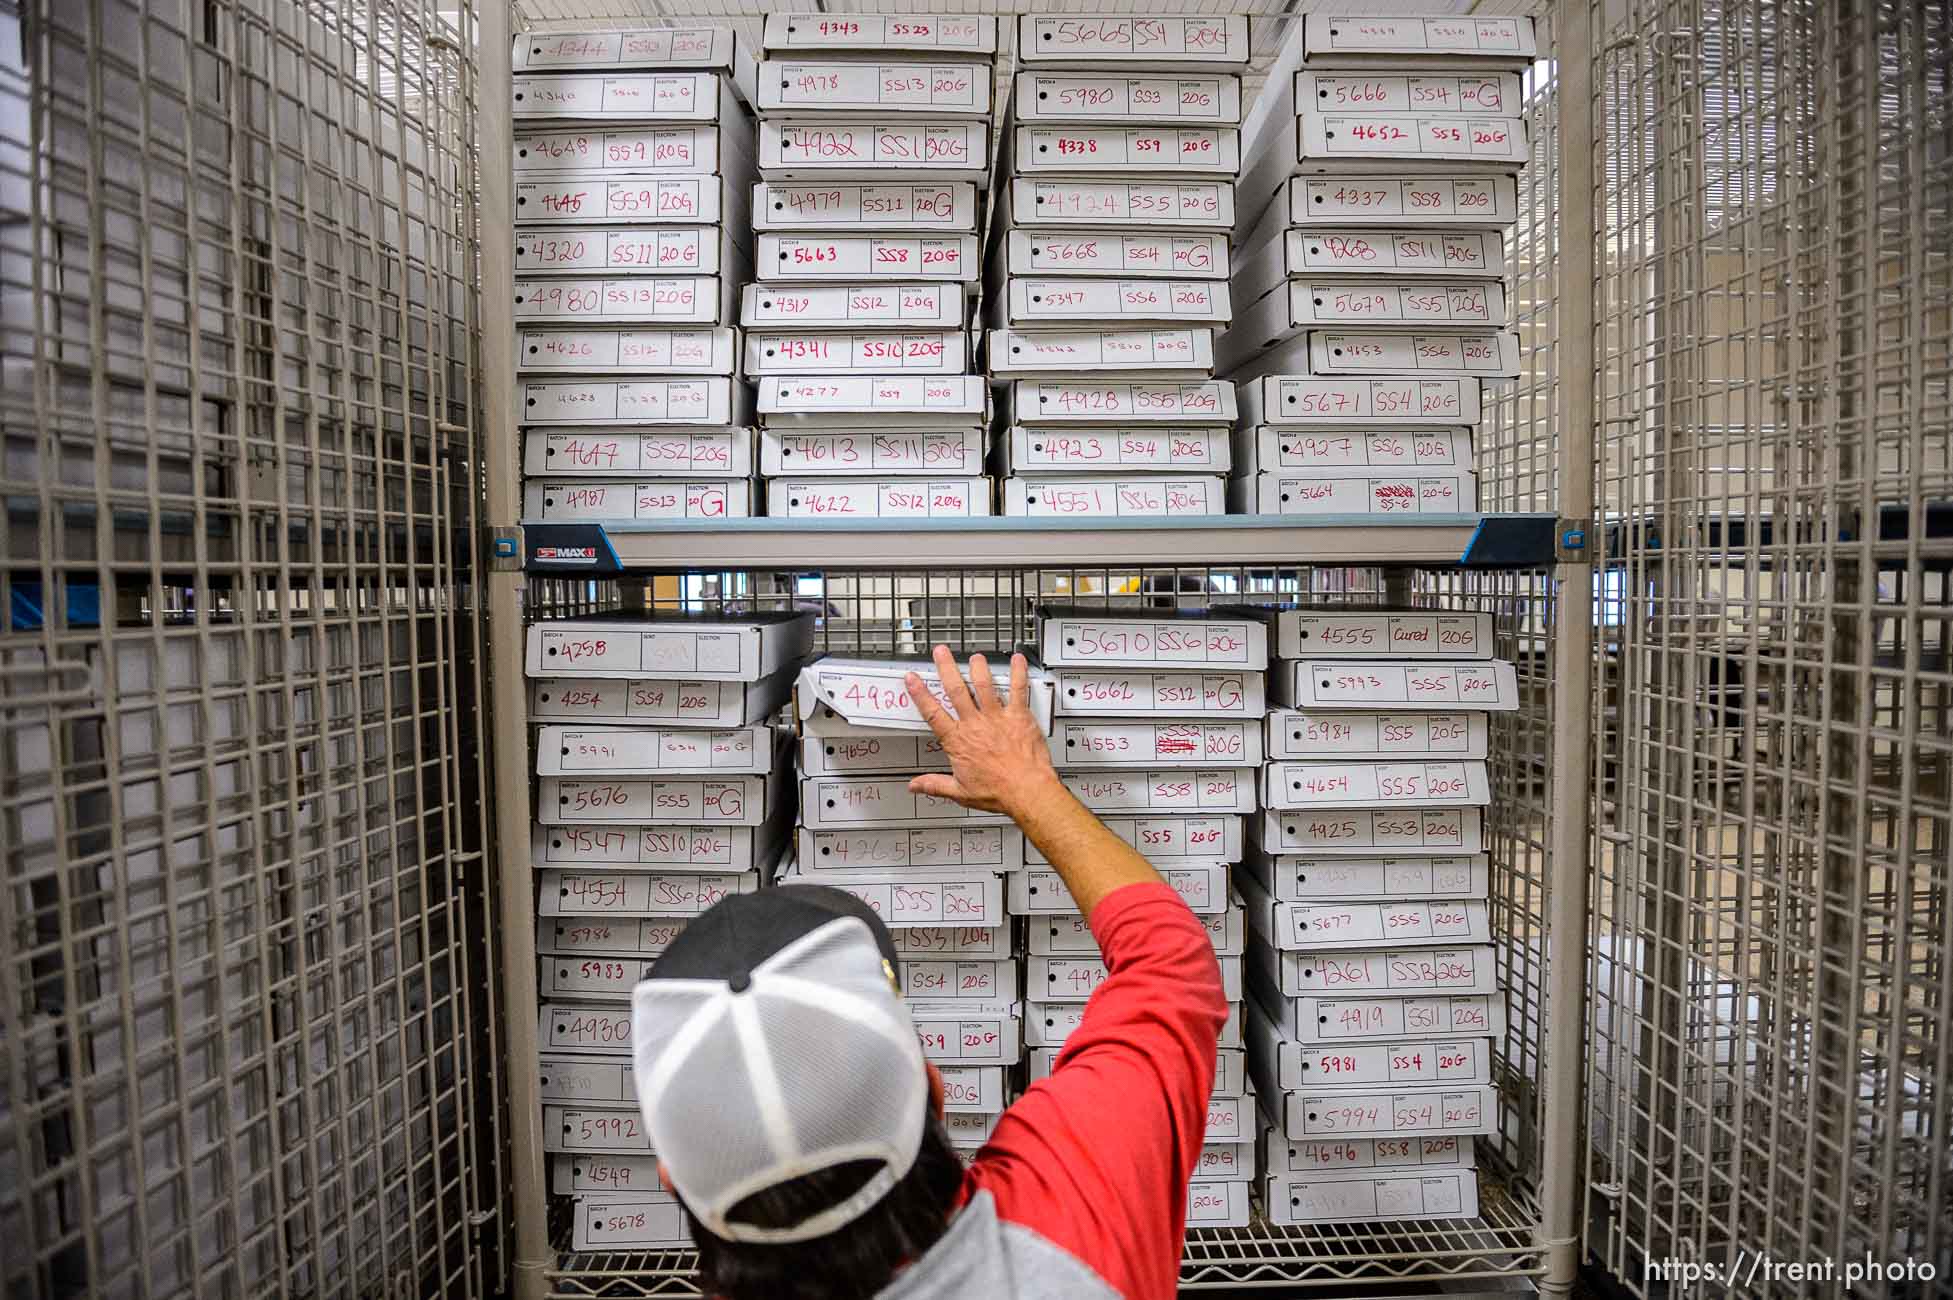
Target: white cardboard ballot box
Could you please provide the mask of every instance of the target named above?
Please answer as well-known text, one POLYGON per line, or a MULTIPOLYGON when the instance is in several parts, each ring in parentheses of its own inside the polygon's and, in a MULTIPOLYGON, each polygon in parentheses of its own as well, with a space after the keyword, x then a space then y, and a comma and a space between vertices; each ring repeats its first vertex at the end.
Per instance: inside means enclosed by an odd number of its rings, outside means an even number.
POLYGON ((678 678, 614 679, 592 678, 540 678, 531 682, 529 719, 533 722, 619 723, 663 723, 693 727, 737 727, 769 718, 791 696, 793 673, 784 669, 755 682, 725 682, 678 678))
POLYGON ((736 616, 670 616, 628 619, 585 617, 538 622, 528 628, 525 665, 528 675, 618 678, 666 677, 739 682, 757 681, 798 664, 813 648, 814 618, 808 611, 736 616))
POLYGON ((1134 70, 1244 72, 1250 57, 1248 18, 1240 15, 1175 16, 1110 14, 1049 17, 1025 14, 1018 17, 1018 59, 1027 69, 1113 67, 1121 71, 1134 70))
POLYGON ((628 430, 613 429, 568 433, 544 429, 529 430, 524 433, 524 473, 561 479, 575 477, 617 477, 656 473, 693 478, 706 477, 736 479, 750 478, 754 468, 754 430, 742 425, 717 429, 675 428, 628 430))
POLYGON ((1113 666, 1092 668, 1061 668, 1053 670, 1056 708, 1060 716, 1082 717, 1252 718, 1262 716, 1265 705, 1265 673, 1253 670, 1206 669, 1198 670, 1136 669, 1113 666))
POLYGON ((1299 903, 1453 899, 1484 899, 1488 896, 1489 868, 1485 855, 1347 858, 1314 858, 1292 855, 1270 855, 1257 850, 1247 855, 1236 878, 1251 880, 1277 902, 1299 903))
POLYGON ((619 481, 565 480, 529 478, 524 481, 524 519, 552 522, 598 521, 709 520, 746 517, 753 513, 752 484, 746 480, 716 479, 666 479, 619 481))
POLYGON ((1024 228, 1103 226, 1145 228, 1230 230, 1236 217, 1234 186, 1229 181, 1141 179, 1016 177, 1010 181, 1009 214, 1012 225, 1024 228))
POLYGON ((760 232, 883 230, 935 234, 974 233, 977 225, 976 185, 967 181, 938 184, 897 182, 883 183, 816 184, 785 182, 758 182, 752 196, 753 230, 760 232))

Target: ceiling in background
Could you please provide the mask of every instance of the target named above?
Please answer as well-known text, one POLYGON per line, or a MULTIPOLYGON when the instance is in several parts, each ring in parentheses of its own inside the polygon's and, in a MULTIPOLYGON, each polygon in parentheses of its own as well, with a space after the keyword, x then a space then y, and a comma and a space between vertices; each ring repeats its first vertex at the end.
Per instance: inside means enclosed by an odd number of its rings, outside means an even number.
MULTIPOLYGON (((534 30, 595 29, 730 23, 757 55, 764 16, 776 12, 943 14, 991 13, 1005 19, 1027 12, 1042 14, 1249 14, 1255 55, 1244 85, 1243 106, 1253 100, 1295 17, 1306 12, 1360 12, 1371 15, 1413 15, 1472 14, 1504 16, 1531 14, 1540 7, 1538 0, 1338 0, 1332 4, 1306 0, 1164 0, 1156 4, 1130 0, 1040 0, 1034 5, 980 0, 547 0, 516 0, 514 8, 521 25, 534 30)), ((999 21, 999 82, 1007 77, 1013 62, 1015 23, 999 21)))

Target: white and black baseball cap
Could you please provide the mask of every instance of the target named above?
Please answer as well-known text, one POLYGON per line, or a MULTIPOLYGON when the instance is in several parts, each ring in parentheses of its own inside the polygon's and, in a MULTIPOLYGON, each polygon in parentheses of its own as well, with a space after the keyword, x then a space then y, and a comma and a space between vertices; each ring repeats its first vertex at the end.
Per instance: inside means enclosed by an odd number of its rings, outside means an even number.
POLYGON ((722 1239, 758 1243, 801 1242, 828 1235, 875 1206, 907 1173, 917 1158, 929 1105, 927 1073, 913 1021, 900 996, 894 943, 877 915, 851 894, 824 886, 794 885, 729 896, 688 924, 633 992, 634 1077, 651 1144, 674 1189, 705 1228, 722 1239), (810 1173, 855 1161, 877 1161, 882 1167, 848 1198, 790 1226, 743 1223, 732 1216, 736 1206, 758 1192, 810 1173))

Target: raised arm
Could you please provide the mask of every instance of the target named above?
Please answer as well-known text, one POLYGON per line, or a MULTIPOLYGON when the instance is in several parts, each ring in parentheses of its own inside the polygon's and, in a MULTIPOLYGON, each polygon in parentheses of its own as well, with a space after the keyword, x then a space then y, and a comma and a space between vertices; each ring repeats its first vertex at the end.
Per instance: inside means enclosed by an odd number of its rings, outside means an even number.
POLYGON ((970 659, 973 688, 965 686, 946 648, 934 651, 954 720, 913 677, 908 685, 950 757, 953 774, 916 777, 913 789, 1011 815, 1059 872, 1099 943, 1108 972, 1052 1069, 1004 1113, 971 1170, 971 1185, 994 1196, 1000 1217, 1040 1236, 1082 1261, 1128 1300, 1168 1300, 1175 1295, 1184 1237, 1187 1189, 1202 1146, 1219 1033, 1228 1013, 1214 949, 1203 925, 1143 857, 1103 826, 1059 781, 1029 706, 1024 659, 1013 656, 1011 701, 1001 702, 982 656, 970 659))
POLYGON ((1027 662, 1021 653, 1011 656, 1009 701, 1000 698, 984 655, 970 657, 970 681, 967 685, 947 647, 936 646, 932 654, 954 717, 928 692, 922 678, 912 672, 906 684, 921 713, 941 742, 952 765, 952 774, 927 774, 911 779, 911 790, 1011 816, 1061 877, 1083 916, 1089 917, 1106 894, 1131 883, 1163 883, 1158 873, 1137 851, 1106 828, 1060 781, 1029 703, 1027 662))

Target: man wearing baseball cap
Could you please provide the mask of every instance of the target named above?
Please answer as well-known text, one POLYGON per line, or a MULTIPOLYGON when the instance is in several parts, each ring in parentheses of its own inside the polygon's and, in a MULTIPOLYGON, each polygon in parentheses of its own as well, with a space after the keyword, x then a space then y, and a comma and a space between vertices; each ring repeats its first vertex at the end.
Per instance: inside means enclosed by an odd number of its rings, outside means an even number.
POLYGON ((1122 1296, 1146 1300, 1174 1296, 1183 1244, 1187 1190, 1201 1147, 1221 1028, 1229 1011, 1206 929, 1145 859, 1101 824, 1060 782, 1029 706, 1024 657, 1013 655, 1008 702, 1000 697, 984 657, 972 656, 967 684, 945 646, 933 653, 954 717, 911 674, 908 689, 948 754, 952 773, 914 777, 911 789, 1011 816, 1063 879, 1098 941, 1109 970, 1048 1076, 1001 1115, 991 1138, 965 1171, 943 1132, 941 1079, 925 1060, 896 979, 897 952, 879 918, 849 894, 819 886, 789 886, 726 898, 686 927, 633 995, 637 1085, 652 1147, 688 1215, 706 1293, 730 1300, 992 1300, 1122 1296))

